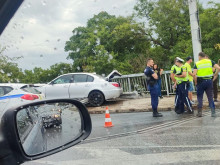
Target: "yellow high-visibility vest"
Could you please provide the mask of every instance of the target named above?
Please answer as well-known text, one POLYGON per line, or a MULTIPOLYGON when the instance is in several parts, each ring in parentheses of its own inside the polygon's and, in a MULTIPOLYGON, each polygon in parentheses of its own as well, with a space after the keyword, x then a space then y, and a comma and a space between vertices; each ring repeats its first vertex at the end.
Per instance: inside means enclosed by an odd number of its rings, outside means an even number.
POLYGON ((178 77, 174 77, 176 78, 177 84, 181 84, 183 82, 187 82, 189 79, 187 69, 185 65, 180 66, 182 67, 178 67, 174 68, 176 69, 176 74, 178 75, 182 75, 182 72, 186 72, 186 77, 181 77, 183 78, 178 77))
POLYGON ((213 75, 212 65, 212 61, 208 59, 203 59, 201 60, 197 62, 196 61, 196 66, 198 71, 197 72, 197 77, 205 78, 209 78, 208 79, 212 77, 213 75))

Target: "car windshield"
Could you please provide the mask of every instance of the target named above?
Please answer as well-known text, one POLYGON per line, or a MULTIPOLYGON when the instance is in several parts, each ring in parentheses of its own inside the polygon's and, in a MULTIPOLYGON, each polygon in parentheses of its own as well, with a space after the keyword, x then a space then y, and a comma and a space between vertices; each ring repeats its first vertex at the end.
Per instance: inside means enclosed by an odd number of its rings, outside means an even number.
MULTIPOLYGON (((220 97, 218 92, 220 85, 219 77, 215 78, 218 71, 215 67, 219 60, 220 54, 220 0, 215 0, 25 0, 12 18, 0 37, 0 83, 40 84, 38 88, 29 84, 20 89, 26 92, 45 95, 45 99, 57 99, 68 98, 81 100, 86 98, 85 105, 91 115, 93 128, 91 135, 84 141, 69 149, 41 159, 23 163, 28 165, 35 164, 94 164, 98 165, 111 164, 220 164, 219 154, 220 150, 220 97), (210 64, 196 63, 200 60, 199 51, 204 51, 204 57, 210 64), (114 69, 118 74, 106 78, 114 69), (198 86, 202 81, 205 86, 198 86), (217 115, 216 119, 210 117, 217 115), (206 87, 211 87, 206 92, 206 87), (212 83, 212 75, 215 81, 212 83), (209 95, 203 97, 203 93, 209 95), (207 78, 206 72, 210 73, 207 78), (101 78, 96 80, 95 76, 101 78)), ((20 134, 24 134, 30 128, 30 119, 25 118, 26 110, 19 117, 21 127, 20 134)), ((71 119, 67 118, 57 124, 61 125, 60 134, 68 132, 70 127, 65 127, 62 123, 71 123, 71 119)), ((0 105, 6 100, 5 93, 10 93, 10 89, 0 88, 0 105)), ((55 121, 59 119, 60 115, 56 113, 57 117, 51 117, 55 121)), ((6 97, 12 99, 19 94, 12 93, 13 97, 6 97)), ((52 132, 56 135, 50 127, 45 131, 52 132)), ((70 108, 69 116, 74 110, 70 108)))

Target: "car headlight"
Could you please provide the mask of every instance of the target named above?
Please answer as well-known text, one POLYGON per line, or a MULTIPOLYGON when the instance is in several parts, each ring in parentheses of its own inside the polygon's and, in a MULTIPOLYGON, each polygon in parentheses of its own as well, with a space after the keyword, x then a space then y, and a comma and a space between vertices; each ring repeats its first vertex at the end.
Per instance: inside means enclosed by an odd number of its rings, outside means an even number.
POLYGON ((55 118, 58 118, 60 116, 58 115, 54 115, 55 118))

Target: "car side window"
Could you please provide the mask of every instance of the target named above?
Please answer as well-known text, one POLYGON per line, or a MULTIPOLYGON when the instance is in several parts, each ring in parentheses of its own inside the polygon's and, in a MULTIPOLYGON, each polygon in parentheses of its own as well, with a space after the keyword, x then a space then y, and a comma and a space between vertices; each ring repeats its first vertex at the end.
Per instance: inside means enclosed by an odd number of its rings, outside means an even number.
POLYGON ((87 78, 87 82, 93 82, 94 78, 93 77, 88 75, 87 78))
POLYGON ((62 76, 53 81, 53 84, 60 84, 71 83, 72 81, 72 77, 74 76, 70 75, 66 75, 62 76))
POLYGON ((7 94, 13 90, 13 88, 11 87, 5 87, 5 94, 7 94))
POLYGON ((78 75, 74 75, 74 82, 73 80, 74 83, 83 82, 87 82, 87 75, 83 74, 76 74, 78 75))
POLYGON ((7 94, 13 90, 13 89, 14 88, 10 87, 1 86, 0 89, 0 96, 3 96, 7 94))

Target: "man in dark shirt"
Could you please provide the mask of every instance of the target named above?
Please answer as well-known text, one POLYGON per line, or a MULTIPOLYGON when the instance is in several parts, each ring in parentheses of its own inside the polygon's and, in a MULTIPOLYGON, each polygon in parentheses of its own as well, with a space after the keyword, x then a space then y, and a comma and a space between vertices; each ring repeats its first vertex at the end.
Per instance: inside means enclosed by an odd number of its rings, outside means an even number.
POLYGON ((153 117, 160 117, 164 116, 160 113, 159 114, 157 110, 158 104, 158 95, 159 97, 158 88, 159 88, 158 85, 157 81, 158 77, 158 75, 154 72, 152 66, 153 68, 154 62, 152 58, 149 58, 147 61, 147 66, 144 71, 144 73, 147 77, 147 87, 150 92, 151 98, 151 103, 153 111, 153 117))

